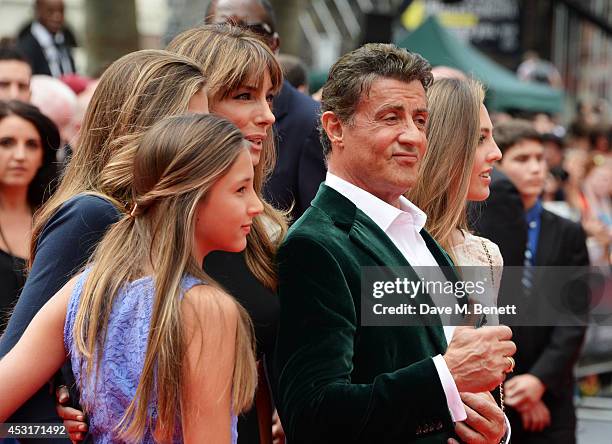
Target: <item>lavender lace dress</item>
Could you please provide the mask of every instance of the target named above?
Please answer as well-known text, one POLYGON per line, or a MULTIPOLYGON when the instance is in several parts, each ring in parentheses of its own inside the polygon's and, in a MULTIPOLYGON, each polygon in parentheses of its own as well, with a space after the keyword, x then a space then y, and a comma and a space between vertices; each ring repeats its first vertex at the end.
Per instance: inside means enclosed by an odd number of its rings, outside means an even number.
MULTIPOLYGON (((89 428, 96 444, 125 442, 118 438, 113 431, 122 417, 130 402, 134 397, 144 362, 150 325, 151 314, 154 301, 154 285, 152 277, 144 277, 127 284, 117 296, 113 306, 107 332, 107 337, 95 384, 91 381, 83 385, 82 381, 83 375, 81 371, 85 362, 82 356, 77 352, 72 333, 77 310, 87 271, 79 277, 69 302, 64 329, 64 343, 69 355, 77 384, 85 387, 81 393, 81 403, 89 414, 89 428)), ((148 406, 153 427, 146 434, 141 442, 146 443, 155 443, 152 434, 157 414, 155 397, 148 406)), ((191 276, 185 276, 182 281, 182 294, 202 282, 191 276)), ((237 418, 232 414, 232 444, 237 442, 237 418)), ((173 442, 182 443, 182 435, 179 422, 173 442)))

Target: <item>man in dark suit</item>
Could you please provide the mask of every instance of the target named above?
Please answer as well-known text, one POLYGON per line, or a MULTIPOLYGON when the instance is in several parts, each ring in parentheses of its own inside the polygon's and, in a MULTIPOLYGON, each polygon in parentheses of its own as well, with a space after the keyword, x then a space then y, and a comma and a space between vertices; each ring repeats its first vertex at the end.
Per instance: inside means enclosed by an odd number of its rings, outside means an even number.
MULTIPOLYGON (((573 367, 576 361, 584 338, 585 328, 564 326, 517 326, 512 328, 517 348, 515 373, 505 384, 505 398, 512 426, 514 443, 575 443, 575 415, 573 403, 574 380, 573 367)), ((522 279, 526 307, 540 302, 544 296, 546 282, 538 273, 537 266, 585 266, 589 264, 584 232, 581 226, 543 209, 540 199, 546 173, 544 150, 540 136, 528 121, 515 120, 496 125, 495 139, 503 155, 499 168, 514 183, 522 200, 526 239, 523 249, 523 261, 525 268, 522 279)), ((497 243, 501 242, 492 229, 484 234, 497 243)), ((515 296, 502 293, 501 298, 515 296)), ((574 299, 579 298, 580 294, 573 294, 574 299)))
POLYGON ((76 40, 73 34, 64 24, 64 0, 35 0, 35 20, 24 27, 18 34, 18 45, 31 62, 33 74, 41 74, 58 77, 76 72, 71 49, 76 46, 76 40))
MULTIPOLYGON (((448 348, 440 325, 423 325, 408 327, 366 327, 361 322, 361 271, 366 266, 403 266, 412 281, 420 279, 413 266, 451 266, 447 255, 423 228, 427 216, 402 196, 416 181, 419 161, 426 148, 427 101, 425 91, 432 79, 429 63, 421 57, 391 45, 369 44, 343 56, 333 65, 322 95, 322 139, 330 169, 311 206, 292 227, 278 254, 281 313, 273 375, 277 393, 277 406, 289 443, 394 443, 419 442, 444 443, 456 433, 463 442, 499 443, 505 431, 503 414, 487 391, 497 386, 513 363, 508 357, 515 351, 508 327, 458 327, 448 348)), ((415 299, 431 305, 430 294, 419 292, 415 299)))
MULTIPOLYGON (((277 139, 277 158, 274 170, 264 186, 264 195, 268 201, 280 209, 291 210, 291 219, 296 221, 309 206, 325 176, 326 167, 317 127, 319 108, 318 102, 296 90, 286 79, 278 96, 274 99, 273 110, 276 119, 275 128, 277 139)), ((247 28, 260 36, 276 55, 280 47, 280 39, 275 30, 276 26, 274 12, 268 0, 211 0, 206 13, 206 23, 220 23, 229 22, 247 28)))

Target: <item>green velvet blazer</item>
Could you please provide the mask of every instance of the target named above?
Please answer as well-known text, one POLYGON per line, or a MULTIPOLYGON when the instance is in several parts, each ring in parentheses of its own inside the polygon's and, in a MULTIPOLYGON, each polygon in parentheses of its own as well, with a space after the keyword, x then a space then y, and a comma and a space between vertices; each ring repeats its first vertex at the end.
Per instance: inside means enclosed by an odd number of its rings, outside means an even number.
MULTIPOLYGON (((447 346, 441 326, 396 327, 362 327, 360 321, 361 266, 409 266, 405 258, 388 237, 371 219, 344 196, 323 184, 308 210, 291 228, 278 253, 280 312, 280 322, 272 375, 278 410, 290 444, 309 443, 445 443, 447 438, 453 436, 453 425, 442 386, 431 357, 444 353, 447 346)), ((439 265, 452 266, 451 260, 424 229, 421 234, 439 265)))

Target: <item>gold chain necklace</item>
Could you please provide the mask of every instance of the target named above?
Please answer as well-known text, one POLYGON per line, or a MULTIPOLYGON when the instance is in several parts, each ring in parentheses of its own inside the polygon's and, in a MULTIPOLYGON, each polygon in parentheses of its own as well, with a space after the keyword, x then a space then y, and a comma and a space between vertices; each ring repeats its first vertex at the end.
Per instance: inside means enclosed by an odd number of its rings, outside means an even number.
MULTIPOLYGON (((492 258, 487 247, 485 242, 481 238, 481 243, 486 255, 489 262, 490 271, 491 275, 491 283, 493 289, 495 286, 495 281, 493 269, 493 265, 492 258)), ((503 413, 505 410, 503 383, 503 382, 499 384, 500 403, 500 407, 503 413)))

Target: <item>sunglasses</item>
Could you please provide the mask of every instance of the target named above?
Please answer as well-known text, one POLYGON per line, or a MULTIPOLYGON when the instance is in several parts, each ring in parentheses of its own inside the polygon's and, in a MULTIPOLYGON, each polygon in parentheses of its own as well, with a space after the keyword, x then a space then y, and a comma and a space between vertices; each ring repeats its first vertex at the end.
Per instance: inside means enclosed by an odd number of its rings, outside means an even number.
POLYGON ((242 28, 250 31, 259 36, 267 38, 274 38, 275 32, 269 24, 264 22, 260 22, 258 23, 238 23, 237 25, 242 28))

